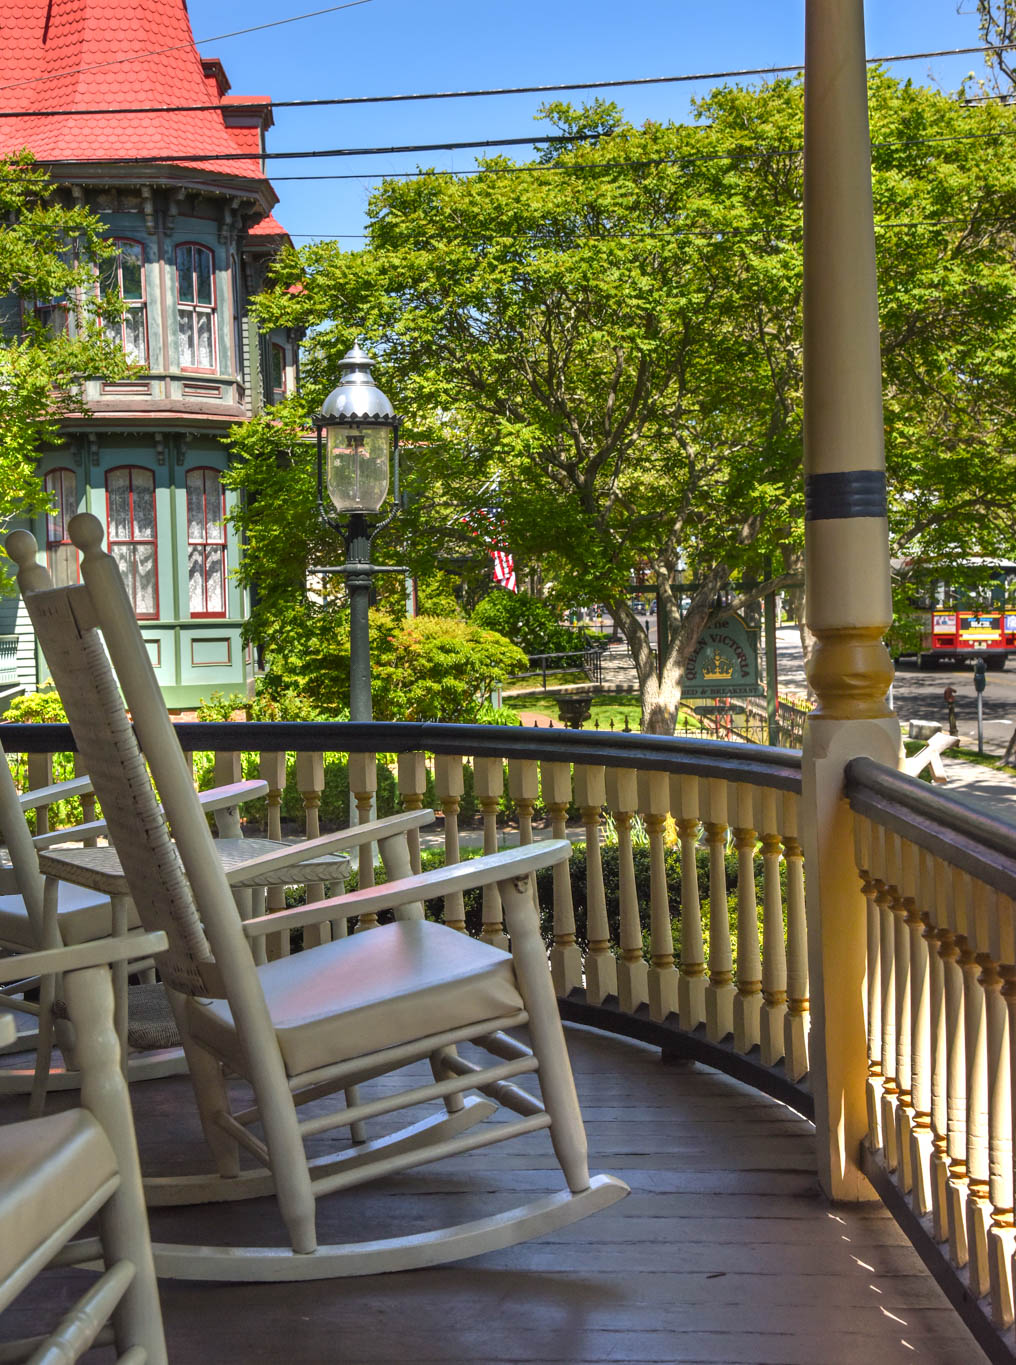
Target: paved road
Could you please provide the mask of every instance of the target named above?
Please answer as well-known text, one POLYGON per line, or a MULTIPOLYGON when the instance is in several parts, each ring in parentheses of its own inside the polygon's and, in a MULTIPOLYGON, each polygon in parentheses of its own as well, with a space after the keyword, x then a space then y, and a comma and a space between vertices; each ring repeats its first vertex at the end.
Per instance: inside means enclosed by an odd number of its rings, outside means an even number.
MULTIPOLYGON (((933 672, 918 671, 916 661, 905 659, 898 662, 893 689, 893 704, 903 723, 913 719, 926 719, 938 722, 948 729, 948 710, 943 694, 947 685, 955 688, 957 727, 964 740, 976 745, 976 696, 973 680, 973 664, 944 666, 933 672)), ((1016 723, 1016 660, 1011 658, 1005 671, 989 673, 983 699, 984 736, 985 748, 990 753, 1003 753, 1016 723)), ((777 668, 781 690, 805 690, 806 684, 797 628, 783 628, 778 633, 777 668)))

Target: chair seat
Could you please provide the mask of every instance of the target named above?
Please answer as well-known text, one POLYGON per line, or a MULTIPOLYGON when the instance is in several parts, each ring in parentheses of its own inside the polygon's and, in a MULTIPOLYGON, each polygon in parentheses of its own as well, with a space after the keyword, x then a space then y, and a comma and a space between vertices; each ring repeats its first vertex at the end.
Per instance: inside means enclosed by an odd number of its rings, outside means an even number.
MULTIPOLYGON (((441 925, 420 919, 385 925, 262 965, 257 969, 288 1074, 294 1076, 422 1038, 432 1034, 512 1014, 525 1008, 516 986, 512 958, 500 950, 441 925)), ((246 1070, 228 1003, 189 999, 189 1023, 194 1036, 242 1073, 246 1070)))
MULTIPOLYGON (((112 931, 110 900, 101 893, 60 881, 58 893, 58 919, 62 942, 66 945, 74 945, 92 941, 109 936, 112 931)), ((38 946, 26 908, 20 895, 0 896, 0 943, 31 950, 38 946)), ((140 922, 132 903, 128 911, 128 929, 140 928, 140 922)))
POLYGON ((107 1135, 93 1116, 86 1110, 76 1109, 46 1117, 0 1126, 0 1287, 41 1246, 70 1222, 66 1237, 72 1236, 88 1217, 89 1201, 119 1176, 116 1159, 107 1135))

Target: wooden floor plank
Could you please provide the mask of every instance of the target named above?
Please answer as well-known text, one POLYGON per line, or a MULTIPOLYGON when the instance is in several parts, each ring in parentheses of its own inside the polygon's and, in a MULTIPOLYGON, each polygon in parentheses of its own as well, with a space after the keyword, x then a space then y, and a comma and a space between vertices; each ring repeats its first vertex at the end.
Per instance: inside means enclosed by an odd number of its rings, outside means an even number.
MULTIPOLYGON (((976 1365, 980 1351, 881 1205, 831 1209, 817 1187, 811 1126, 788 1108, 704 1067, 663 1067, 652 1048, 570 1027, 569 1036, 594 1169, 616 1173, 633 1187, 631 1197, 592 1219, 532 1243, 450 1267, 365 1280, 272 1286, 164 1283, 162 1296, 172 1361, 189 1365, 401 1365, 409 1360, 425 1365, 598 1365, 602 1362, 732 1365, 976 1365)), ((423 1229, 508 1207, 562 1185, 545 1132, 323 1200, 319 1214, 322 1241, 423 1229)), ((134 1087, 139 1141, 147 1170, 195 1170, 205 1162, 186 1077, 134 1087)), ((156 1237, 220 1242, 282 1240, 281 1226, 272 1199, 242 1205, 153 1211, 156 1237)), ((0 1323, 4 1338, 33 1330, 39 1313, 68 1302, 79 1272, 62 1272, 25 1294, 0 1323)), ((314 1142, 321 1153, 346 1144, 342 1130, 314 1142)), ((389 1078, 373 1084, 378 1094, 394 1088, 389 1078)))

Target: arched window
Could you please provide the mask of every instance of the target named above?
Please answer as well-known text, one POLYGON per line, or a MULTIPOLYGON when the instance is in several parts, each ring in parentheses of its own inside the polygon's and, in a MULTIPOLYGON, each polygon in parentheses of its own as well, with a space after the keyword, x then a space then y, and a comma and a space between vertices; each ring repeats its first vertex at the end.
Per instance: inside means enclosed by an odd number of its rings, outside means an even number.
POLYGON ((147 341, 144 249, 141 243, 126 239, 115 239, 116 255, 101 263, 99 275, 100 293, 104 296, 118 292, 123 302, 123 312, 120 317, 106 320, 107 333, 120 343, 127 358, 136 363, 148 363, 147 341))
POLYGON ((186 479, 188 542, 188 588, 190 616, 195 617, 226 616, 226 562, 225 499, 219 471, 208 467, 189 470, 186 479))
POLYGON ((177 318, 180 368, 186 369, 215 370, 215 315, 214 264, 211 250, 198 245, 186 244, 176 247, 177 301, 177 318))
POLYGON ((67 523, 77 510, 76 476, 71 469, 59 468, 47 474, 44 479, 44 485, 54 511, 46 517, 46 537, 47 565, 55 586, 64 587, 79 581, 77 548, 70 542, 67 532, 67 523))
POLYGON ((108 529, 108 548, 120 567, 136 614, 140 618, 157 618, 158 612, 156 530, 154 473, 142 467, 122 467, 109 471, 106 478, 108 529))

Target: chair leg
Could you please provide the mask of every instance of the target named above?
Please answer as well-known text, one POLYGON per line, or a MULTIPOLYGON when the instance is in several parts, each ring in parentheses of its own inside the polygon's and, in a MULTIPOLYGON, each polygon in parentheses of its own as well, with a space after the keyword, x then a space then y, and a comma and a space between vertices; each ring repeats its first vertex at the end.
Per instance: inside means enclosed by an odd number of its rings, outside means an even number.
POLYGON ((65 980, 68 1009, 77 1027, 82 1078, 81 1095, 83 1106, 94 1114, 106 1133, 115 1152, 120 1178, 119 1187, 100 1212, 100 1234, 107 1266, 124 1259, 134 1266, 135 1275, 112 1317, 118 1353, 124 1354, 132 1348, 142 1348, 147 1365, 166 1365, 167 1356, 128 1090, 120 1065, 119 1050, 113 1022, 114 993, 109 973, 102 967, 70 973, 65 980))
MULTIPOLYGON (((352 1143, 361 1144, 366 1142, 368 1138, 365 1121, 359 1120, 349 1125, 352 1143)), ((345 1103, 347 1108, 352 1108, 360 1103, 359 1086, 350 1086, 344 1090, 345 1103)))
MULTIPOLYGON (((431 1070, 435 1081, 439 1082, 459 1073, 448 1066, 445 1060, 448 1056, 457 1057, 457 1051, 453 1044, 433 1052, 430 1057, 431 1070)), ((445 1102, 446 1111, 450 1114, 457 1113, 463 1110, 465 1103, 462 1093, 456 1093, 446 1097, 445 1102)))
POLYGON ((538 1060, 540 1084, 546 1110, 551 1118, 551 1137, 554 1150, 571 1191, 578 1194, 590 1186, 585 1132, 545 948, 539 932, 539 920, 527 877, 518 877, 498 883, 505 911, 518 984, 529 1018, 529 1028, 534 1052, 538 1060))
POLYGON ((228 1090, 221 1066, 216 1060, 191 1040, 186 1025, 184 998, 167 986, 166 991, 176 1021, 191 1079, 202 1129, 219 1175, 225 1178, 236 1178, 240 1173, 239 1144, 216 1123, 216 1115, 221 1112, 230 1113, 228 1090))

